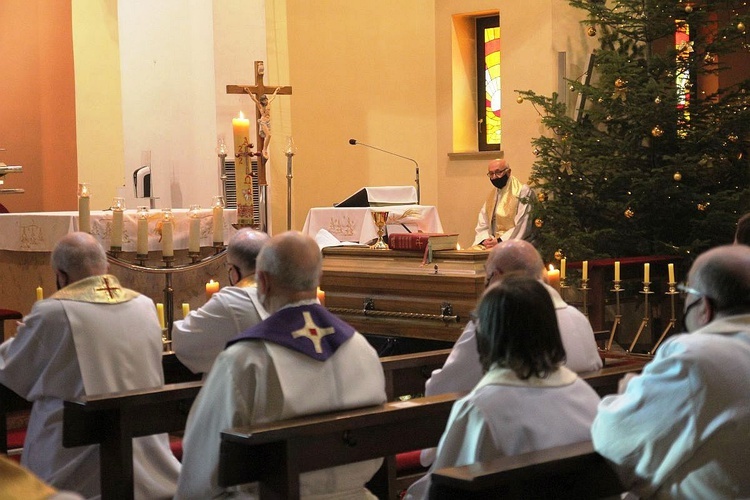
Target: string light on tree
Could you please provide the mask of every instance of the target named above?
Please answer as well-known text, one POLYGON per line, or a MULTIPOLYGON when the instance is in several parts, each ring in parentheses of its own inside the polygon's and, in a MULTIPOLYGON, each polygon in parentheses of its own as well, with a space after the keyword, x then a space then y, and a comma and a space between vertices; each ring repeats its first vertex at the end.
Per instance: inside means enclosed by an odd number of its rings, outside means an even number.
POLYGON ((625 210, 624 215, 626 218, 631 219, 635 214, 633 210, 630 207, 625 210))
POLYGON ((651 131, 651 135, 654 137, 660 137, 662 136, 664 132, 660 125, 657 125, 653 127, 651 131))

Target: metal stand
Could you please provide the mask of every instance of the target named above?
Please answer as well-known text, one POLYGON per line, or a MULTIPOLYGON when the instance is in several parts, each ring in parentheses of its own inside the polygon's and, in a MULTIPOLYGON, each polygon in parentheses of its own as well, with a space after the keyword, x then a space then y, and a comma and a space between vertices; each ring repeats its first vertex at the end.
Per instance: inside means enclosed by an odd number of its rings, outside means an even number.
POLYGON ((222 195, 226 201, 227 198, 226 187, 227 180, 226 165, 226 159, 227 155, 225 151, 218 153, 221 190, 222 195))
POLYGON ((567 284, 567 282, 566 278, 561 278, 560 283, 560 294, 562 299, 565 300, 566 298, 565 296, 567 295, 566 291, 570 288, 567 284))
POLYGON ((615 294, 616 300, 616 311, 614 323, 611 330, 609 339, 606 346, 605 350, 610 351, 616 332, 618 328, 621 324, 622 314, 621 316, 620 298, 620 294, 623 290, 620 285, 621 281, 619 280, 615 280, 613 289, 609 291, 616 293, 615 294))
POLYGON ((295 153, 293 151, 291 147, 289 147, 286 152, 287 160, 287 171, 286 175, 287 181, 287 230, 291 230, 292 226, 292 180, 293 176, 292 171, 292 159, 295 153))
POLYGON ((676 291, 676 282, 668 282, 669 290, 665 294, 670 296, 671 314, 669 322, 656 343, 648 354, 653 355, 669 331, 676 327, 675 297, 679 292, 676 291))
POLYGON ((582 311, 587 318, 589 317, 587 299, 588 292, 590 289, 588 286, 588 279, 581 279, 581 286, 579 289, 582 293, 583 303, 582 307, 582 311))
POLYGON ((650 282, 643 282, 643 289, 640 293, 644 295, 644 317, 636 334, 627 352, 632 353, 633 349, 639 338, 642 333, 648 324, 650 320, 649 295, 654 293, 650 289, 650 282))

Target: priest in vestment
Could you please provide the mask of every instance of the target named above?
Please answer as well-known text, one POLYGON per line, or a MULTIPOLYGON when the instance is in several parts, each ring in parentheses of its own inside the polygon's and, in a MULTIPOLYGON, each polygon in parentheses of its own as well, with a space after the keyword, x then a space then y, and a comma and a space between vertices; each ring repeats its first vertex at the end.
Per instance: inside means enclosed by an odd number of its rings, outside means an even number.
POLYGON ((512 174, 509 163, 504 159, 493 159, 488 165, 488 170, 487 174, 493 187, 479 213, 475 230, 476 234, 473 244, 475 249, 485 250, 494 247, 498 242, 513 239, 528 239, 530 234, 529 217, 531 205, 525 200, 534 193, 531 189, 512 174))
MULTIPOLYGON (((17 330, 17 335, 0 345, 0 382, 33 403, 21 463, 54 488, 76 491, 88 498, 100 495, 99 445, 66 448, 62 447, 63 402, 93 395, 128 390, 158 388, 164 384, 162 364, 162 336, 154 305, 150 298, 121 286, 115 276, 106 274, 108 265, 105 253, 95 238, 85 233, 70 233, 60 240, 51 254, 59 290, 49 298, 36 302, 17 330)), ((168 436, 163 434, 136 438, 133 443, 135 498, 142 499, 170 498, 174 493, 180 465, 170 450, 168 436)))

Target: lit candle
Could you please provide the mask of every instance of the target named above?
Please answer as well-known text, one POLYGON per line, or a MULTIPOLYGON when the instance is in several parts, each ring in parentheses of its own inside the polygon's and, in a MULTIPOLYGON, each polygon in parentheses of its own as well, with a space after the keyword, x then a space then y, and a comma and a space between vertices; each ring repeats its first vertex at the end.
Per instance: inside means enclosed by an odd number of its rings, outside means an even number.
POLYGON ((90 225, 90 191, 87 183, 80 183, 78 189, 78 198, 79 220, 79 231, 90 233, 91 228, 90 225))
POLYGON ((166 328, 164 312, 164 304, 162 303, 157 303, 156 306, 159 323, 162 330, 166 328))
POLYGON ((171 209, 163 209, 162 230, 162 257, 174 257, 173 232, 174 229, 173 224, 173 218, 171 209))
POLYGON ((206 299, 210 299, 213 294, 219 291, 219 283, 212 279, 206 284, 205 288, 206 292, 206 299))
POLYGON ((582 278, 583 280, 587 280, 588 278, 588 261, 583 261, 582 266, 582 278))
POLYGON ((148 224, 149 208, 146 206, 139 206, 137 210, 137 240, 136 244, 137 248, 136 253, 139 255, 148 255, 148 224))
POLYGON ((111 238, 111 248, 114 249, 120 250, 122 246, 123 234, 123 218, 125 205, 124 204, 124 198, 118 197, 114 198, 112 207, 113 213, 113 218, 111 238))
POLYGON ((249 129, 250 121, 244 117, 243 113, 241 111, 238 118, 233 118, 232 122, 233 130, 234 146, 235 158, 238 154, 243 152, 241 149, 243 144, 248 143, 249 145, 249 136, 250 138, 249 129))
POLYGON ((317 298, 321 304, 321 305, 325 305, 325 292, 318 287, 317 290, 317 298))
POLYGON ((562 258, 561 261, 560 272, 560 276, 561 280, 566 278, 566 258, 562 258))
POLYGON ((182 303, 182 310, 183 318, 186 318, 188 315, 190 311, 190 308, 188 303, 182 303))
POLYGON ((223 243, 223 209, 224 203, 223 196, 214 196, 212 204, 213 208, 213 243, 223 243))
POLYGON ((200 253, 200 212, 199 214, 200 206, 198 205, 191 205, 188 213, 189 221, 189 240, 188 249, 189 253, 200 253))
POLYGON ((650 282, 650 265, 649 263, 645 263, 644 266, 644 282, 650 282))
POLYGON ((675 283, 674 267, 674 263, 669 263, 668 266, 668 275, 669 283, 675 283))
POLYGON ((620 261, 615 261, 614 266, 614 281, 620 281, 620 261))
POLYGON ((560 290, 560 284, 561 274, 560 270, 555 269, 553 265, 549 264, 549 269, 547 273, 548 284, 554 288, 559 292, 560 290))
POLYGON ((40 286, 39 285, 36 289, 36 301, 43 300, 43 288, 40 286))

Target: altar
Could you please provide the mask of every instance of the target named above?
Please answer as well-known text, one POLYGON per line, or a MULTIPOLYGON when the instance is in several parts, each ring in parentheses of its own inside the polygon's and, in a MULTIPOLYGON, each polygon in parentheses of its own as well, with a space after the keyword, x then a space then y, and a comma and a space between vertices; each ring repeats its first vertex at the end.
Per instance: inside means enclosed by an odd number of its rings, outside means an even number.
POLYGON ((312 208, 308 213, 302 232, 314 238, 320 229, 325 229, 340 241, 364 244, 378 237, 377 228, 372 217, 372 211, 388 211, 387 234, 410 232, 422 232, 443 233, 443 228, 436 207, 424 205, 407 204, 376 207, 326 207, 312 208))
MULTIPOLYGON (((50 264, 50 254, 56 242, 63 236, 78 229, 78 212, 0 213, 0 265, 2 269, 2 279, 0 285, 0 308, 16 310, 25 315, 29 313, 36 298, 36 288, 41 285, 45 298, 56 292, 55 277, 50 264)), ((205 304, 205 284, 212 279, 222 286, 229 285, 223 266, 224 259, 219 259, 203 268, 173 273, 174 303, 177 312, 176 319, 180 319, 180 303, 189 303, 192 310, 205 304)), ((122 284, 146 295, 156 302, 164 302, 165 281, 162 276, 136 271, 111 263, 110 272, 118 277, 122 284)), ((175 219, 174 242, 176 262, 189 262, 187 254, 189 223, 186 209, 172 209, 175 219)), ((91 211, 91 232, 100 242, 106 251, 110 247, 112 211, 91 211)), ((123 253, 119 256, 126 261, 132 261, 135 255, 137 227, 134 210, 126 210, 123 219, 123 253)), ((161 264, 161 249, 159 225, 161 210, 151 210, 149 218, 148 244, 150 253, 148 264, 156 266, 161 264)), ((207 256, 213 253, 212 213, 210 209, 200 210, 202 255, 207 256)), ((236 221, 236 210, 224 210, 224 242, 236 231, 231 225, 236 221)), ((9 321, 5 326, 6 337, 15 333, 17 327, 9 321)))

